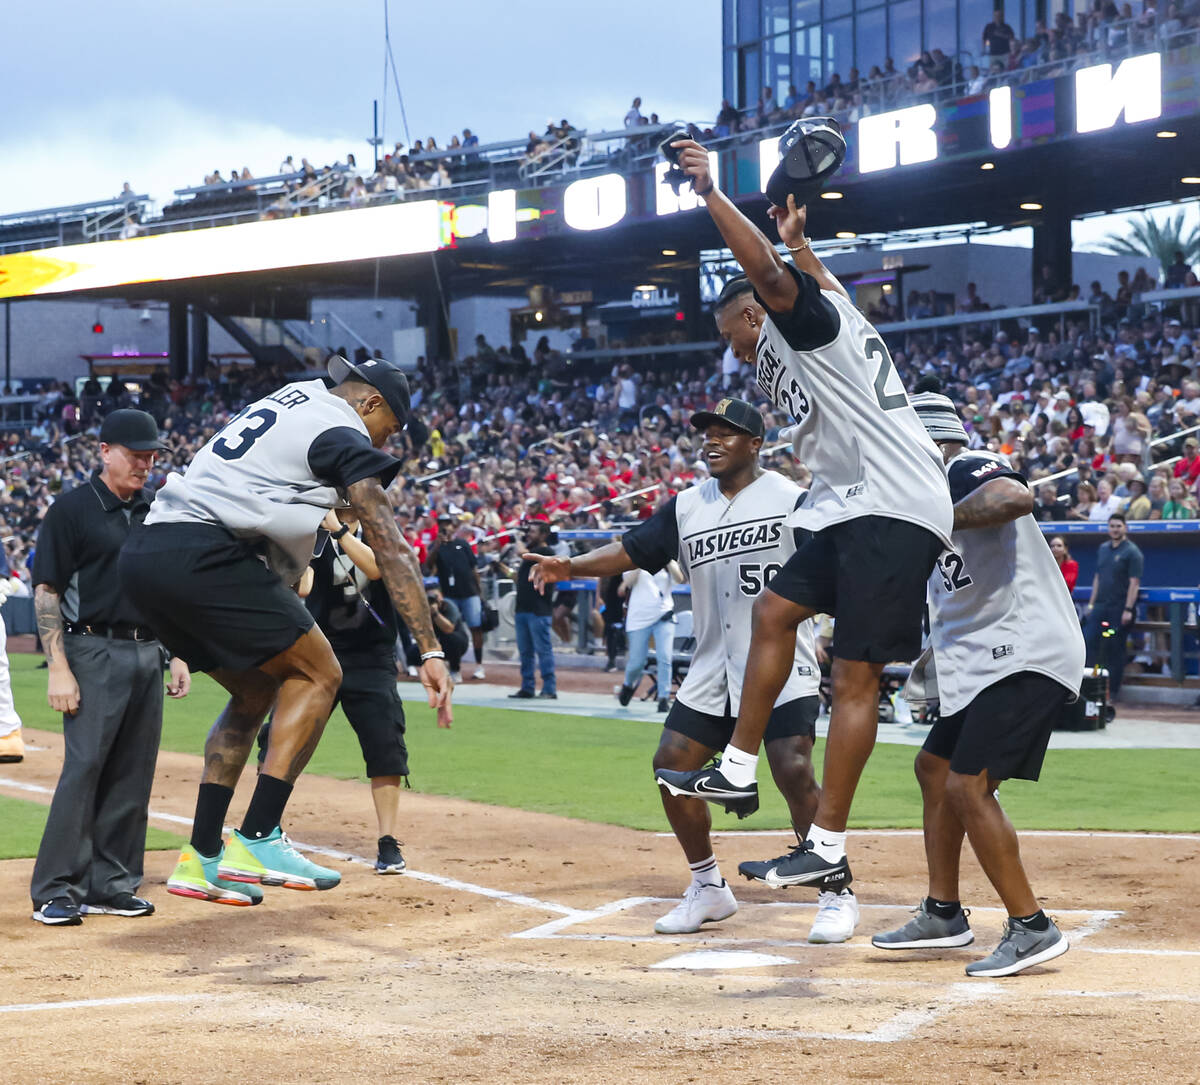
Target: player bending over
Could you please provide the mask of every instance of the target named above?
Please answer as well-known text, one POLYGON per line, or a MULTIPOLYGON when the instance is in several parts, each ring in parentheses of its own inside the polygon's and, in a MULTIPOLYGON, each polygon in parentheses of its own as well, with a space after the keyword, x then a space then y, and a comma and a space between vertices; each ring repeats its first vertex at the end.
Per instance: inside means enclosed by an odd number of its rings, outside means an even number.
POLYGON ((685 772, 659 771, 658 780, 674 792, 724 802, 754 803, 757 753, 773 707, 793 667, 792 640, 800 623, 823 611, 836 617, 832 653, 833 702, 821 794, 808 841, 774 864, 764 877, 772 885, 812 884, 832 889, 850 883, 844 834, 855 788, 876 739, 879 677, 886 662, 915 659, 920 650, 925 582, 951 535, 952 511, 941 458, 910 405, 881 337, 852 304, 838 282, 813 254, 804 233, 805 211, 789 193, 786 209, 773 205, 769 212, 796 261, 785 264, 769 240, 715 187, 704 148, 691 140, 679 142, 680 162, 747 277, 727 285, 718 301, 715 319, 738 359, 755 359, 758 384, 776 405, 793 415, 793 450, 813 474, 810 498, 791 519, 815 534, 768 584, 753 606, 753 632, 736 726, 718 769, 685 772))
POLYGON ((337 386, 328 390, 320 379, 291 383, 244 409, 196 454, 185 475, 172 475, 158 493, 144 526, 132 533, 119 559, 122 587, 166 646, 194 669, 206 671, 230 693, 230 700, 208 735, 191 839, 167 885, 171 893, 227 904, 252 905, 263 899, 257 883, 309 890, 333 888, 341 876, 300 856, 281 832, 280 822, 295 782, 318 743, 343 676, 329 642, 293 589, 310 561, 319 523, 343 492, 355 510, 395 608, 422 649, 421 681, 442 722, 449 722, 451 685, 431 620, 419 564, 399 532, 385 490, 401 464, 380 449, 406 423, 410 396, 403 372, 381 359, 355 366, 336 356, 328 366, 337 386), (222 844, 223 819, 263 718, 274 704, 273 726, 263 767, 241 826, 222 844))
MULTIPOLYGON (((744 400, 724 399, 710 412, 698 412, 690 422, 704 432, 703 454, 712 478, 674 497, 622 539, 583 556, 569 559, 526 554, 526 560, 537 562, 532 578, 537 587, 575 577, 614 575, 637 567, 655 573, 677 558, 691 583, 696 647, 688 673, 668 714, 653 764, 654 770, 697 770, 728 742, 743 689, 749 643, 750 612, 766 581, 796 552, 797 540, 784 521, 806 494, 793 482, 758 467, 764 429, 761 413, 744 400)), ((819 793, 811 765, 820 680, 810 622, 789 633, 787 677, 771 709, 765 735, 767 758, 800 840, 806 836, 819 793)), ((656 932, 670 934, 697 932, 703 923, 723 920, 736 913, 738 905, 717 864, 710 836, 711 819, 705 803, 675 796, 666 787, 660 789, 665 812, 687 859, 692 879, 680 904, 655 923, 656 932)), ((845 887, 821 893, 810 942, 843 942, 852 935, 858 916, 857 898, 845 887)))
POLYGON ((953 544, 942 556, 929 582, 930 638, 937 688, 919 688, 920 667, 910 681, 910 700, 939 699, 940 713, 915 760, 915 771, 922 791, 929 890, 912 920, 899 929, 872 937, 875 947, 896 950, 968 945, 974 938, 959 900, 959 862, 964 833, 1008 913, 1003 939, 990 956, 965 966, 968 976, 1006 977, 1066 953, 1070 942, 1038 905, 1021 862, 1017 835, 995 795, 1003 779, 1037 780, 1052 729, 1079 690, 1084 664, 1084 643, 1070 594, 1032 514, 1034 499, 1026 481, 998 454, 966 451, 967 435, 951 400, 931 392, 914 397, 913 404, 945 458, 954 508, 953 544))

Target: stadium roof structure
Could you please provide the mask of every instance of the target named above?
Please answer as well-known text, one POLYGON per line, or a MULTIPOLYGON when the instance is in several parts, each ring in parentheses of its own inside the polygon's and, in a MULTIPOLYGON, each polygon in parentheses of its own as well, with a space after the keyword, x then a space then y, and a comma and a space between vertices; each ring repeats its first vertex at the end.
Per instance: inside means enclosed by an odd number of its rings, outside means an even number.
MULTIPOLYGON (((440 297, 522 293, 541 283, 561 293, 592 291, 596 301, 626 296, 634 284, 671 287, 686 308, 698 304, 697 254, 721 244, 715 229, 686 188, 678 197, 660 180, 666 165, 656 153, 656 132, 642 128, 636 133, 577 134, 577 153, 564 155, 549 169, 532 171, 515 165, 510 151, 479 159, 468 183, 409 195, 406 200, 350 209, 333 197, 307 215, 264 219, 244 198, 226 218, 204 190, 187 190, 187 200, 206 199, 204 216, 175 215, 144 222, 142 237, 6 252, 0 223, 0 297, 120 297, 134 302, 153 298, 239 313, 304 317, 308 298, 319 295, 440 297)), ((1033 226, 1037 262, 1069 263, 1071 218, 1115 209, 1200 196, 1200 99, 1200 44, 1194 31, 1181 45, 969 97, 865 116, 849 127, 847 162, 809 215, 813 238, 875 234, 968 221, 996 227, 1033 226)), ((763 228, 769 227, 762 188, 774 161, 777 129, 737 135, 709 144, 721 186, 763 228)))

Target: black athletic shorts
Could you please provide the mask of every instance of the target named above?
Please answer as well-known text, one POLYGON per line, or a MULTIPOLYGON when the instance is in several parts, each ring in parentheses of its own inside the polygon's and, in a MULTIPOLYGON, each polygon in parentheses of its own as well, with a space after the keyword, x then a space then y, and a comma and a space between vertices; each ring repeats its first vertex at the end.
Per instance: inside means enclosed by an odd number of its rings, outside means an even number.
MULTIPOLYGON (((681 734, 713 750, 723 750, 733 736, 737 718, 727 710, 723 716, 702 713, 677 700, 673 703, 663 727, 681 734)), ((819 712, 820 699, 816 695, 796 699, 775 707, 770 715, 764 738, 766 744, 778 739, 799 736, 815 740, 815 722, 819 712)))
POLYGON ((974 777, 986 769, 991 778, 998 781, 1015 778, 1037 781, 1051 732, 1060 721, 1067 705, 1075 697, 1062 684, 1040 673, 1024 671, 1006 677, 982 690, 964 710, 936 719, 923 745, 924 751, 950 762, 952 772, 974 777))
MULTIPOLYGON (((409 775, 408 757, 405 739, 406 723, 401 699, 398 691, 394 663, 389 662, 382 666, 346 667, 334 705, 334 709, 340 704, 359 741, 368 778, 409 775)), ((265 757, 271 722, 268 718, 258 735, 259 759, 260 765, 265 757)))
POLYGON ((843 659, 881 663, 911 661, 921 650, 923 617, 928 579, 945 545, 929 530, 908 521, 879 516, 864 516, 836 524, 814 533, 767 585, 771 591, 792 602, 835 617, 832 656, 843 659))
POLYGON ((313 626, 314 620, 299 597, 262 561, 249 541, 238 539, 221 526, 189 523, 168 523, 134 528, 123 548, 118 562, 122 588, 160 640, 195 671, 254 669, 285 650, 313 626))

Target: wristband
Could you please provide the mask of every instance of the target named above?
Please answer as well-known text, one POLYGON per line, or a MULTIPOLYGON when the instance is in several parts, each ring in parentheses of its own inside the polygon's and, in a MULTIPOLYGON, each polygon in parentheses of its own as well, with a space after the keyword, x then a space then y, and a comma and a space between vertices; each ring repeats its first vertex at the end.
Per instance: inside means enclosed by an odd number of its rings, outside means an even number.
POLYGON ((336 541, 344 537, 349 531, 349 526, 344 524, 336 531, 330 533, 330 538, 336 541))
POLYGON ((436 658, 444 660, 446 659, 445 652, 440 649, 422 653, 420 657, 422 663, 430 659, 436 658))
POLYGON ((805 251, 811 248, 811 242, 809 239, 805 238, 804 242, 800 245, 796 247, 788 247, 788 251, 793 254, 805 251))
POLYGON ((715 182, 710 178, 710 183, 707 188, 703 190, 693 187, 694 195, 701 197, 706 196, 712 192, 715 186, 715 182))

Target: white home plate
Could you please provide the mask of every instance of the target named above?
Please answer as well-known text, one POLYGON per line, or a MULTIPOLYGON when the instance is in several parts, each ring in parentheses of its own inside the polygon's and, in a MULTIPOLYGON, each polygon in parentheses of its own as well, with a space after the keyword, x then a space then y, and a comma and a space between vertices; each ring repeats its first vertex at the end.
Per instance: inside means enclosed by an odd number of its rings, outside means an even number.
POLYGON ((741 968, 754 968, 781 965, 792 965, 796 963, 794 959, 782 956, 749 951, 723 950, 699 950, 675 956, 651 966, 656 969, 723 970, 741 968))

